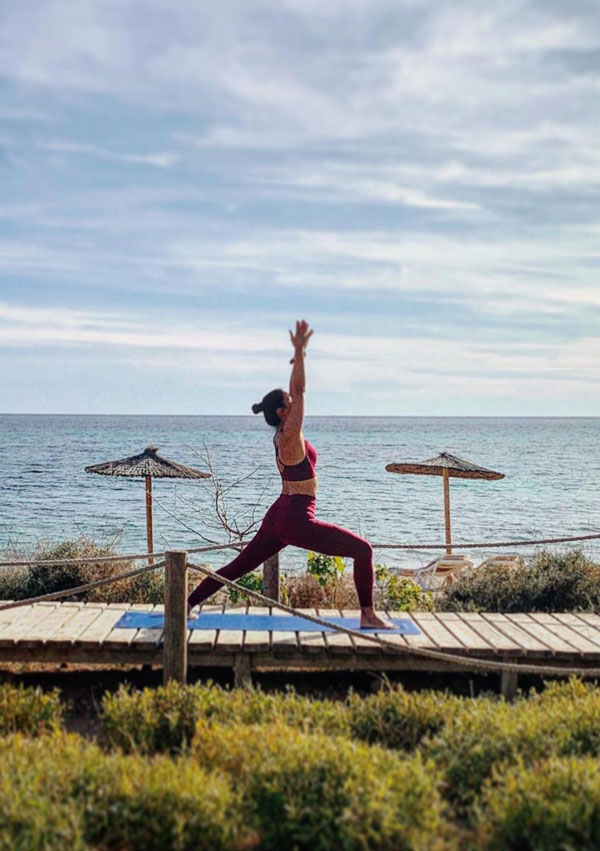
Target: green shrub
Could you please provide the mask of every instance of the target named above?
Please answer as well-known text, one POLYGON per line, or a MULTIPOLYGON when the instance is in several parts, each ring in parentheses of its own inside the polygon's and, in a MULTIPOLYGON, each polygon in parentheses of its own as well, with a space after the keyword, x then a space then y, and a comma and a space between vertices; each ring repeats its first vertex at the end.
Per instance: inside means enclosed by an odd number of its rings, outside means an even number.
POLYGON ((100 715, 109 745, 121 747, 124 751, 140 750, 145 753, 174 752, 181 749, 192 740, 197 719, 209 716, 222 704, 221 689, 212 686, 204 687, 184 686, 172 681, 164 686, 136 691, 125 685, 121 685, 116 693, 105 693, 101 706, 100 715))
POLYGON ((191 742, 197 720, 203 719, 212 723, 226 724, 235 723, 252 724, 281 722, 304 732, 317 731, 334 735, 343 735, 394 749, 413 751, 424 738, 440 731, 450 717, 464 705, 464 699, 437 692, 410 693, 388 684, 376 694, 363 697, 351 693, 344 703, 300 696, 290 689, 284 694, 268 694, 256 689, 229 691, 213 684, 185 686, 172 682, 165 686, 137 691, 122 685, 117 692, 105 695, 102 702, 101 715, 108 742, 126 751, 137 750, 147 753, 174 752, 185 748, 191 742))
POLYGON ((600 566, 590 560, 579 550, 560 552, 540 550, 529 563, 516 566, 493 565, 460 577, 440 597, 436 605, 439 610, 456 611, 491 611, 508 613, 538 611, 596 611, 600 606, 600 566))
POLYGON ((438 778, 433 765, 423 763, 419 757, 403 758, 386 750, 319 733, 304 733, 278 722, 267 726, 237 725, 221 726, 199 721, 192 748, 193 757, 208 771, 218 768, 231 776, 243 793, 247 808, 261 837, 260 848, 278 850, 286 847, 316 851, 331 849, 375 849, 379 851, 447 847, 438 844, 447 828, 443 821, 445 808, 438 791, 438 778))
POLYGON ((0 687, 0 735, 5 735, 16 732, 21 732, 33 735, 54 731, 61 727, 64 713, 64 707, 60 700, 60 693, 58 688, 46 693, 39 687, 24 687, 22 683, 16 686, 4 682, 0 687))
POLYGON ((440 798, 436 768, 417 757, 405 758, 384 749, 325 734, 301 732, 277 721, 267 725, 232 724, 223 726, 199 720, 189 756, 180 757, 127 755, 119 752, 106 753, 77 736, 61 733, 30 740, 17 733, 0 741, 0 847, 8 849, 107 849, 198 849, 202 851, 259 847, 263 849, 365 849, 390 850, 447 848, 446 839, 453 833, 444 820, 446 806, 440 798))
POLYGON ((350 695, 347 702, 349 717, 349 731, 352 736, 370 743, 377 743, 389 748, 411 751, 415 749, 425 737, 437 734, 445 725, 450 717, 464 705, 464 700, 447 694, 431 691, 409 693, 400 688, 387 685, 376 694, 363 698, 355 694, 350 695))
POLYGON ((566 682, 555 682, 548 685, 544 691, 529 698, 527 704, 531 713, 535 712, 541 726, 547 725, 553 739, 553 751, 559 755, 600 755, 600 689, 594 684, 572 678, 566 682))
POLYGON ((410 611, 431 610, 435 607, 432 593, 423 590, 418 584, 408 577, 403 577, 393 572, 386 564, 376 563, 375 572, 379 595, 378 604, 388 610, 410 611))
POLYGON ((164 757, 144 758, 111 753, 100 759, 86 759, 74 783, 74 794, 84 805, 85 838, 96 846, 119 849, 143 849, 147 851, 162 851, 166 849, 188 849, 196 851, 213 851, 232 848, 234 840, 241 830, 241 802, 229 779, 216 772, 207 772, 190 759, 182 758, 174 760, 164 757))
POLYGON ((600 765, 596 759, 552 758, 528 767, 520 761, 505 772, 496 774, 484 790, 477 809, 477 848, 503 851, 507 849, 542 849, 546 851, 567 851, 572 848, 581 851, 596 851, 600 846, 600 765))
POLYGON ((526 753, 528 759, 544 756, 547 745, 546 738, 539 729, 538 719, 530 715, 523 718, 516 715, 513 706, 490 699, 479 698, 469 707, 465 706, 450 719, 437 736, 423 743, 423 753, 433 759, 444 772, 447 785, 446 793, 451 801, 463 807, 471 804, 475 795, 496 766, 508 763, 515 759, 519 753, 526 753))
POLYGON ((51 851, 97 848, 131 851, 135 849, 215 851, 234 848, 239 839, 252 837, 242 825, 243 814, 239 795, 233 791, 231 782, 220 773, 208 773, 190 759, 172 760, 166 757, 144 758, 116 753, 108 754, 77 736, 58 734, 40 740, 13 736, 0 744, 0 848, 51 851))
POLYGON ((470 805, 479 789, 494 771, 510 765, 519 757, 527 766, 550 755, 565 756, 600 755, 600 690, 573 680, 569 683, 551 686, 546 693, 510 704, 485 697, 466 703, 451 716, 438 735, 424 742, 423 753, 433 759, 446 775, 448 797, 462 807, 470 805))
POLYGON ((221 723, 252 723, 282 721, 304 730, 318 729, 333 733, 341 733, 347 730, 347 714, 343 705, 329 701, 304 698, 291 691, 285 694, 266 694, 258 690, 227 690, 213 684, 188 686, 171 682, 164 686, 136 691, 122 685, 117 692, 104 694, 101 709, 101 716, 108 742, 126 751, 137 750, 147 753, 167 751, 174 752, 185 748, 192 739, 197 721, 201 719, 221 723))
MULTIPOLYGON (((261 570, 256 570, 249 573, 237 580, 238 584, 243 587, 262 593, 263 587, 263 574, 261 570)), ((228 586, 227 590, 228 598, 231 603, 246 602, 247 599, 250 603, 254 602, 242 592, 228 586)))
POLYGON ((66 848, 76 851, 81 851, 86 848, 80 811, 76 803, 65 795, 73 770, 81 755, 81 740, 72 737, 63 739, 59 754, 53 743, 53 736, 42 739, 26 739, 21 734, 3 739, 0 743, 0 850, 5 851, 31 851, 38 848, 47 851, 62 851, 66 848))
POLYGON ((331 604, 334 608, 338 608, 338 595, 346 565, 344 559, 339 556, 333 556, 317 553, 310 551, 307 557, 307 574, 315 579, 320 589, 326 593, 331 593, 331 604))
POLYGON ((321 587, 325 587, 329 581, 337 582, 337 581, 345 569, 345 563, 343 558, 339 556, 331 556, 317 553, 310 551, 307 556, 307 571, 310 575, 314 576, 321 587))

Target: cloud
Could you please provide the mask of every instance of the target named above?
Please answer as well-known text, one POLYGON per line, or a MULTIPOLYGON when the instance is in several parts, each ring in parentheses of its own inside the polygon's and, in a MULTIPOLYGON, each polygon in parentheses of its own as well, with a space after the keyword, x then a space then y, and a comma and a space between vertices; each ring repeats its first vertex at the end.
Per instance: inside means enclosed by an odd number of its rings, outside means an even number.
POLYGON ((38 143, 38 147, 42 150, 53 152, 78 154, 94 156, 123 163, 150 165, 162 168, 166 168, 176 163, 179 157, 175 154, 167 152, 148 154, 134 154, 111 151, 95 145, 72 142, 64 140, 49 140, 38 143))
MULTIPOLYGON (((254 346, 256 321, 270 328, 298 309, 324 318, 330 337, 347 322, 350 340, 367 339, 363 363, 347 352, 355 374, 368 384, 368 369, 394 381, 386 353, 392 326, 415 341, 415 372, 401 378, 417 392, 426 370, 427 339, 458 386, 483 389, 488 378, 504 400, 510 396, 509 375, 525 386, 517 361, 532 371, 530 346, 568 347, 562 360, 530 374, 576 388, 595 370, 591 332, 600 310, 597 282, 600 142, 600 24, 594 4, 565 5, 557 0, 516 0, 484 6, 461 0, 299 2, 295 0, 170 5, 163 0, 84 0, 72 5, 58 0, 23 0, 0 11, 0 137, 4 142, 0 275, 9 301, 44 311, 51 302, 64 305, 70 319, 4 316, 2 329, 10 346, 77 347, 83 354, 96 345, 132 359, 139 350, 175 368, 187 352, 202 351, 224 383, 244 350, 267 372, 274 355, 254 346), (208 327, 199 344, 191 320, 217 314, 221 346, 208 327), (472 346, 505 338, 517 360, 507 365, 503 351, 476 351, 472 346), (149 312, 147 329, 138 328, 130 316, 144 304, 149 312), (451 344, 464 360, 461 373, 451 344)), ((357 387, 323 350, 324 387, 357 387)), ((389 360, 414 356, 393 344, 389 360)))
MULTIPOLYGON (((311 360, 318 364, 313 379, 315 389, 349 388, 377 374, 379 381, 419 383, 424 375, 474 379, 532 378, 559 381, 574 375, 582 381, 600 381, 600 338, 590 337, 559 345, 550 342, 501 344, 491 341, 436 339, 430 334, 409 337, 335 333, 316 334, 311 344, 311 360)), ((141 315, 106 313, 48 308, 31 308, 21 305, 0 303, 0 327, 3 345, 38 347, 54 343, 60 346, 102 346, 108 351, 130 349, 153 352, 160 360, 163 350, 170 350, 170 357, 179 351, 202 353, 203 357, 214 358, 234 377, 238 366, 241 371, 255 369, 258 361, 266 368, 285 363, 290 341, 283 331, 266 333, 263 328, 241 332, 243 323, 221 316, 213 316, 199 326, 181 319, 165 324, 155 312, 147 311, 141 315)))

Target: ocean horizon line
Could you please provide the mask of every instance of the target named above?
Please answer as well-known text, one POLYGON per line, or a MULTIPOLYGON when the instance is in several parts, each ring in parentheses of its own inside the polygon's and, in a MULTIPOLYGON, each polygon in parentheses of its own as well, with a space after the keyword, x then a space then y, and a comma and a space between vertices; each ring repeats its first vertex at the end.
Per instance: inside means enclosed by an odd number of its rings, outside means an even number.
MULTIPOLYGON (((366 419, 392 419, 396 420, 407 419, 439 420, 464 419, 483 419, 487 420, 500 419, 555 420, 592 420, 600 418, 600 413, 595 415, 585 414, 537 414, 533 415, 525 414, 379 414, 339 414, 306 414, 305 419, 351 419, 355 418, 366 419)), ((164 418, 180 417, 201 419, 218 417, 231 419, 238 418, 255 418, 255 414, 233 414, 213 413, 191 414, 169 413, 142 413, 46 412, 1 412, 0 417, 129 417, 141 417, 164 418)))

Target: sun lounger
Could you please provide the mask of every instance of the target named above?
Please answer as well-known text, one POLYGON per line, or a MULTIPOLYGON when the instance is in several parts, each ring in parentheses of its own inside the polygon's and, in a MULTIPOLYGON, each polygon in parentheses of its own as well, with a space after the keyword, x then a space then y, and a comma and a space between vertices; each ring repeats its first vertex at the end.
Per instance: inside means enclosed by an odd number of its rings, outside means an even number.
POLYGON ((465 556, 456 554, 438 557, 425 565, 414 569, 406 568, 400 568, 398 573, 402 576, 412 579, 425 590, 435 590, 449 584, 460 575, 473 570, 473 562, 465 556))
POLYGON ((509 568, 516 568, 521 566, 525 563, 521 555, 512 553, 514 554, 498 554, 485 558, 475 569, 480 570, 487 567, 505 566, 509 568))

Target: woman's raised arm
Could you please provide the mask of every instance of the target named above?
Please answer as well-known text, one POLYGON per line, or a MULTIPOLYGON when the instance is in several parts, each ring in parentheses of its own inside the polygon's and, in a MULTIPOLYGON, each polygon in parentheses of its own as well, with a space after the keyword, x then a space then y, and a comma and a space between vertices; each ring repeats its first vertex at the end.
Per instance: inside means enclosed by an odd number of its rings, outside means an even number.
POLYGON ((304 357, 308 342, 313 333, 309 328, 308 323, 304 320, 300 320, 296 322, 296 332, 289 331, 291 341, 294 348, 294 356, 290 362, 293 366, 290 378, 290 387, 289 391, 292 396, 296 393, 305 393, 305 380, 304 357))
POLYGON ((298 320, 296 324, 296 330, 294 334, 290 329, 290 337, 294 350, 294 356, 291 360, 292 366, 289 389, 291 400, 290 411, 286 418, 281 441, 283 454, 288 454, 285 450, 291 451, 292 455, 304 454, 304 442, 301 434, 304 415, 304 398, 306 382, 304 360, 306 347, 313 332, 304 320, 298 320))

